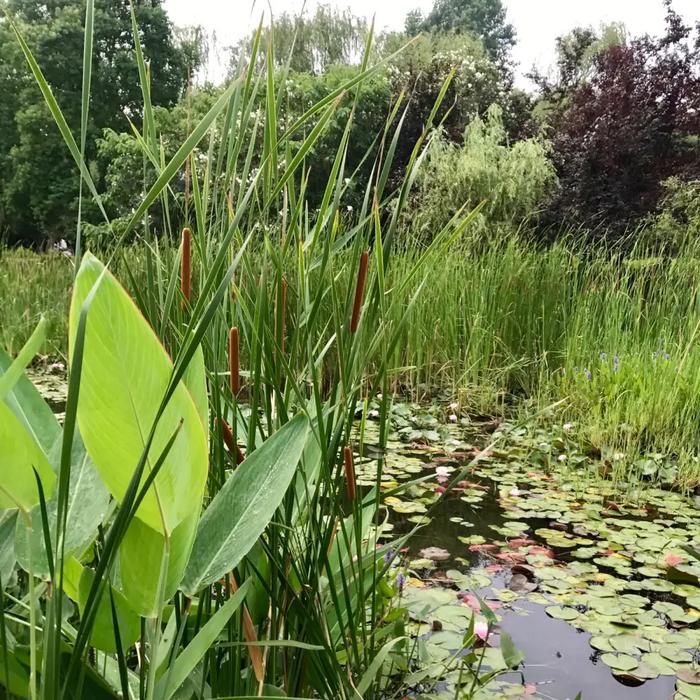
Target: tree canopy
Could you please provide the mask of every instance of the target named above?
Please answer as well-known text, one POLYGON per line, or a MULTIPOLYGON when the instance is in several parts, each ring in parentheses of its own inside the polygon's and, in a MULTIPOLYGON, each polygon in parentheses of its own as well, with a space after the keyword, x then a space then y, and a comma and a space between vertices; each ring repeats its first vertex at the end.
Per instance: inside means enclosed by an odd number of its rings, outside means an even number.
MULTIPOLYGON (((263 39, 266 45, 271 31, 275 53, 275 60, 278 66, 288 65, 291 70, 301 73, 322 74, 332 65, 356 63, 362 54, 369 28, 367 20, 354 14, 350 8, 340 9, 330 4, 319 4, 313 13, 304 12, 298 15, 286 12, 274 17, 271 27, 266 27, 263 39)), ((248 56, 254 35, 240 41, 232 53, 232 68, 234 69, 242 57, 248 56)))
POLYGON ((407 34, 414 35, 420 32, 443 32, 470 33, 480 38, 491 59, 501 66, 506 65, 511 50, 515 44, 516 36, 514 27, 507 20, 505 8, 501 0, 434 0, 433 8, 427 16, 423 18, 419 11, 411 11, 406 19, 405 28, 407 34))
MULTIPOLYGON (((9 230, 10 240, 32 241, 68 236, 75 226, 78 182, 70 157, 24 59, 8 22, 0 21, 0 198, 0 227, 9 230)), ((86 153, 89 162, 95 155, 95 142, 104 127, 128 131, 130 120, 138 123, 142 98, 135 55, 129 1, 97 0, 95 4, 91 102, 86 153)), ((40 3, 30 0, 9 0, 8 7, 16 25, 33 52, 77 140, 80 135, 84 14, 83 4, 74 0, 52 0, 40 3)), ((191 69, 192 47, 176 44, 172 26, 160 0, 134 3, 141 43, 151 74, 151 98, 155 105, 173 106, 182 95, 191 69)))

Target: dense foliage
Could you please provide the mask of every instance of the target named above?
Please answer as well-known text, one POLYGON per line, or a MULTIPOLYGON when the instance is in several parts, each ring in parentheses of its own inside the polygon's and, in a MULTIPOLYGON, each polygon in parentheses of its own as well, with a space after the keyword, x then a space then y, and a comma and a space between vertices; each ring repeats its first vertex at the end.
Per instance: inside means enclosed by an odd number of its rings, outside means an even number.
MULTIPOLYGON (((631 36, 624 26, 576 27, 556 40, 557 60, 550 71, 529 73, 535 91, 514 88, 511 52, 516 37, 501 0, 437 0, 429 13, 408 12, 404 32, 378 33, 370 40, 373 71, 360 88, 339 96, 300 172, 312 217, 320 203, 349 114, 353 115, 344 163, 348 180, 343 192, 347 217, 357 211, 368 181, 379 176, 373 169, 374 157, 386 147, 385 125, 388 115, 403 137, 391 146, 394 158, 383 182, 390 189, 400 182, 417 141, 430 129, 437 129, 428 158, 434 173, 456 170, 460 176, 450 187, 481 198, 501 202, 502 194, 483 192, 485 181, 463 163, 478 161, 480 149, 463 136, 500 109, 499 147, 509 154, 508 172, 529 173, 533 155, 543 176, 524 189, 513 182, 503 185, 514 197, 507 216, 486 216, 502 233, 527 223, 534 237, 547 240, 575 226, 612 241, 657 214, 666 195, 663 183, 674 177, 681 185, 700 175, 700 32, 684 24, 667 0, 666 30, 659 36, 631 36)), ((7 20, 0 21, 0 235, 5 241, 38 245, 61 238, 74 239, 78 178, 64 175, 68 161, 59 136, 27 72, 7 20)), ((131 124, 139 125, 141 92, 131 49, 134 43, 128 2, 96 3, 92 93, 85 147, 87 161, 116 231, 127 221, 146 184, 156 181, 156 164, 144 161, 131 124)), ((346 9, 321 4, 312 11, 276 16, 272 29, 264 27, 255 61, 261 70, 270 61, 282 120, 287 127, 361 70, 359 62, 369 38, 369 22, 346 9)), ((206 39, 197 28, 173 29, 160 2, 135 4, 135 14, 149 67, 155 132, 149 136, 162 143, 163 157, 169 157, 221 92, 221 86, 187 84, 206 52, 206 39)), ((79 0, 60 0, 43 5, 29 0, 12 0, 7 6, 43 68, 72 129, 79 134, 83 11, 79 0)), ((189 220, 191 162, 172 180, 168 204, 149 208, 149 222, 155 232, 164 233, 166 218, 181 224, 189 220)), ((411 237, 419 225, 422 238, 434 234, 430 200, 445 188, 438 176, 431 196, 426 190, 412 199, 411 237)), ((89 243, 100 247, 113 235, 93 205, 86 203, 82 216, 89 243)), ((249 60, 254 41, 251 35, 230 50, 233 74, 249 60)), ((258 130, 250 165, 253 173, 262 152, 265 135, 258 130)), ((317 114, 291 140, 303 139, 321 120, 317 114)), ((252 134, 255 118, 243 126, 252 134)), ((195 151, 203 158, 205 145, 195 151)))
MULTIPOLYGON (((297 15, 286 12, 274 17, 273 27, 265 30, 262 41, 266 43, 272 40, 275 49, 274 58, 277 68, 288 66, 292 71, 313 74, 321 74, 335 64, 346 64, 356 62, 362 54, 369 26, 366 19, 353 14, 349 7, 343 11, 329 4, 322 4, 316 7, 313 14, 305 11, 297 15)), ((239 42, 232 52, 231 66, 234 73, 239 62, 249 56, 255 33, 239 42)))
POLYGON ((452 144, 441 136, 434 138, 427 149, 427 162, 418 177, 418 191, 409 228, 420 241, 429 240, 433 232, 441 229, 463 205, 469 211, 484 202, 479 218, 480 226, 472 230, 472 235, 487 239, 499 231, 510 232, 539 212, 545 199, 556 187, 556 175, 550 159, 546 142, 537 138, 525 139, 509 145, 500 107, 492 105, 484 119, 477 117, 467 126, 462 144, 452 144))
POLYGON ((500 65, 506 65, 510 51, 515 44, 516 36, 514 28, 507 20, 505 8, 501 0, 471 0, 467 2, 460 0, 435 0, 432 10, 426 17, 422 17, 420 11, 413 11, 408 14, 406 21, 406 31, 410 36, 422 32, 452 32, 470 34, 480 38, 489 56, 500 65))
MULTIPOLYGON (((68 238, 74 235, 78 192, 78 177, 70 174, 70 157, 24 61, 8 20, 0 19, 0 229, 4 229, 11 242, 39 243, 46 239, 68 238)), ((92 98, 85 152, 89 161, 94 162, 98 137, 104 128, 128 132, 130 120, 138 123, 142 96, 136 63, 129 1, 96 1, 94 20, 94 49, 92 64, 92 98)), ((42 67, 71 128, 77 135, 80 131, 84 18, 83 3, 72 0, 54 0, 45 4, 27 0, 12 0, 7 4, 10 14, 42 67)), ((190 46, 176 45, 172 26, 160 1, 134 4, 145 58, 149 62, 151 75, 151 99, 154 105, 173 106, 183 94, 189 71, 197 66, 187 65, 193 54, 190 46)))
POLYGON ((560 196, 554 200, 551 216, 555 219, 622 231, 656 207, 662 192, 661 183, 672 175, 684 178, 697 177, 700 166, 699 145, 700 131, 700 31, 695 33, 669 8, 665 35, 657 38, 643 37, 612 45, 594 55, 587 79, 567 77, 574 85, 569 106, 557 120, 553 136, 554 156, 561 182, 560 196))

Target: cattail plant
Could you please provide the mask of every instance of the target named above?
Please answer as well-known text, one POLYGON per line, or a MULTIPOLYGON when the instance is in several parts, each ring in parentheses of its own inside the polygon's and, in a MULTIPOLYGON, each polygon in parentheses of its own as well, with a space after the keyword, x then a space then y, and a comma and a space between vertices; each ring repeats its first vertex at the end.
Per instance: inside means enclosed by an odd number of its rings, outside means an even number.
POLYGON ((285 350, 286 315, 286 303, 288 283, 285 277, 282 277, 280 288, 280 298, 279 303, 280 307, 279 314, 279 341, 282 354, 284 354, 285 350))
POLYGON ((230 389, 235 398, 240 390, 240 362, 239 331, 237 327, 232 327, 229 332, 229 345, 228 349, 230 380, 230 389))
POLYGON ((182 304, 183 308, 190 303, 191 295, 191 232, 189 228, 183 228, 182 235, 181 264, 181 280, 182 304))
POLYGON ((236 456, 236 463, 239 464, 245 459, 245 455, 236 441, 235 441, 231 427, 226 420, 222 419, 220 421, 222 437, 225 444, 231 454, 236 456))
POLYGON ((361 314, 361 310, 368 263, 368 257, 369 253, 366 250, 361 253, 360 263, 357 276, 350 329, 351 333, 355 333, 358 328, 361 314))
POLYGON ((354 466, 352 450, 349 446, 345 446, 343 453, 345 474, 346 486, 346 490, 348 498, 351 502, 354 502, 356 497, 356 484, 354 466))

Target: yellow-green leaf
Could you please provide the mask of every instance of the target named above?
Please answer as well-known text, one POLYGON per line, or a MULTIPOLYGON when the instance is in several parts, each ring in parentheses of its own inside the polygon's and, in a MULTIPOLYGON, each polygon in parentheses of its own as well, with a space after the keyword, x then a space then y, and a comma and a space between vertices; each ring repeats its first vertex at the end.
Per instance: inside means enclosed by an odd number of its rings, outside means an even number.
POLYGON ((0 401, 0 475, 0 509, 17 508, 28 511, 40 501, 34 469, 40 478, 46 498, 51 496, 55 482, 55 475, 44 453, 4 401, 0 401))
MULTIPOLYGON (((98 472, 117 501, 121 501, 144 449, 172 374, 172 362, 153 331, 123 288, 98 259, 87 253, 75 281, 70 318, 71 353, 74 343, 81 306, 92 289, 97 284, 88 314, 78 407, 78 422, 85 446, 98 472)), ((200 508, 207 474, 207 442, 203 424, 194 402, 184 383, 180 381, 158 422, 143 479, 177 430, 177 435, 160 471, 137 511, 137 517, 152 529, 167 535, 200 508)))

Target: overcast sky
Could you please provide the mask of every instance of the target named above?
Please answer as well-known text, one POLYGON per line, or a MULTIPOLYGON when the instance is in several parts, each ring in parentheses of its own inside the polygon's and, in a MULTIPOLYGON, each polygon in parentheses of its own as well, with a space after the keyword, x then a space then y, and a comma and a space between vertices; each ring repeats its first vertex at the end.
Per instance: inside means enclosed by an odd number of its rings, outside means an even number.
MULTIPOLYGON (((603 23, 624 22, 631 34, 649 33, 658 34, 663 28, 664 10, 662 0, 504 0, 510 21, 516 28, 518 42, 514 52, 521 74, 528 71, 534 64, 543 70, 553 62, 555 38, 576 26, 598 26, 603 23)), ((164 0, 172 21, 179 25, 196 24, 204 26, 207 31, 215 34, 218 46, 222 48, 233 43, 257 24, 263 11, 268 13, 268 1, 254 0, 164 0)), ((356 14, 371 17, 375 12, 377 29, 401 29, 407 11, 418 7, 425 13, 433 6, 431 0, 332 0, 332 4, 344 7, 350 5, 356 14)), ((700 21, 700 0, 674 0, 674 8, 688 21, 694 23, 700 21)), ((298 11, 302 6, 304 0, 268 0, 273 12, 298 11)), ((312 8, 317 4, 316 0, 308 0, 307 7, 312 8)), ((217 79, 215 68, 211 78, 217 79)))

